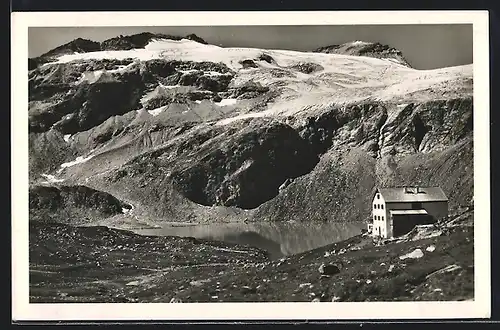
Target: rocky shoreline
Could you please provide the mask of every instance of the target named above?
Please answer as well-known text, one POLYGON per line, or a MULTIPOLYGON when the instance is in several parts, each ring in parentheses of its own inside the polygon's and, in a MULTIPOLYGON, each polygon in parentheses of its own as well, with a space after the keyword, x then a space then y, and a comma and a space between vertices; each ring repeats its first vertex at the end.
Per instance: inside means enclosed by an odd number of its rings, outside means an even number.
POLYGON ((252 247, 190 238, 150 236, 142 236, 128 231, 99 227, 77 227, 52 223, 30 222, 30 302, 184 302, 269 302, 302 301, 319 302, 366 301, 471 300, 474 294, 473 211, 468 210, 435 226, 417 227, 407 235, 396 240, 379 241, 365 234, 310 251, 271 261, 266 252, 252 247))

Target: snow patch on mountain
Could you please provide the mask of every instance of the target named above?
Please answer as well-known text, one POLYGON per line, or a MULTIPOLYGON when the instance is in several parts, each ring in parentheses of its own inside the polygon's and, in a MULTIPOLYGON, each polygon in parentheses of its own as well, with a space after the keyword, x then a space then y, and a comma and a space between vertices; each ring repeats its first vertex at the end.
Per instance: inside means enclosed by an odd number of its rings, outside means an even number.
POLYGON ((167 107, 163 106, 164 107, 161 107, 151 110, 148 111, 148 113, 154 116, 156 116, 163 112, 167 107))
POLYGON ((41 182, 44 183, 48 183, 46 184, 53 183, 57 183, 62 182, 65 180, 63 179, 57 178, 53 175, 47 174, 41 174, 45 179, 46 177, 46 181, 41 182))
POLYGON ((159 86, 164 89, 172 89, 181 88, 184 86, 178 85, 164 85, 160 83, 159 82, 159 86))
POLYGON ((107 81, 113 81, 116 79, 112 76, 114 72, 119 72, 118 69, 116 70, 101 70, 89 71, 82 73, 81 77, 76 81, 76 84, 80 84, 84 82, 86 82, 90 84, 94 83, 98 81, 102 82, 107 81))
POLYGON ((358 45, 365 45, 370 43, 368 42, 363 41, 359 40, 355 40, 357 41, 354 41, 350 44, 355 45, 357 46, 358 45))
POLYGON ((61 164, 61 168, 65 168, 80 164, 86 162, 94 157, 94 155, 90 155, 86 157, 79 156, 73 161, 61 164))
POLYGON ((237 99, 231 98, 227 98, 229 99, 223 99, 219 102, 216 102, 216 104, 220 106, 224 106, 235 105, 237 103, 237 99))
POLYGON ((264 111, 251 113, 249 113, 243 114, 228 118, 220 120, 215 124, 217 125, 227 125, 236 121, 244 119, 254 118, 271 116, 276 114, 275 111, 269 110, 264 111))

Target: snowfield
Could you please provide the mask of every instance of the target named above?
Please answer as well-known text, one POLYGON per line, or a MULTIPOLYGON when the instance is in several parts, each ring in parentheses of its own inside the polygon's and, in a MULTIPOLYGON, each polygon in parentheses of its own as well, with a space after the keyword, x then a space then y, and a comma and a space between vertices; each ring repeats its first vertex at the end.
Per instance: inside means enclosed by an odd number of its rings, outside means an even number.
MULTIPOLYGON (((100 51, 87 53, 63 55, 58 58, 56 63, 63 63, 76 60, 97 59, 119 59, 134 58, 141 61, 157 59, 223 63, 237 73, 230 84, 237 86, 252 81, 279 90, 279 96, 261 112, 239 115, 236 110, 233 118, 221 120, 220 125, 238 119, 252 117, 284 115, 292 115, 305 112, 309 113, 323 110, 335 104, 342 105, 364 101, 383 102, 398 104, 439 98, 439 92, 443 95, 472 93, 472 64, 468 65, 430 70, 418 70, 399 64, 396 60, 357 56, 294 51, 286 50, 273 50, 250 48, 225 48, 213 45, 207 45, 184 39, 178 41, 163 39, 153 40, 142 49, 111 51, 100 51), (300 71, 296 67, 304 64, 320 65, 321 69, 308 74, 300 71), (258 68, 245 68, 239 63, 244 60, 253 60, 258 68), (271 63, 258 59, 263 53, 273 58, 271 63)), ((81 80, 94 81, 105 79, 109 72, 96 72, 84 73, 81 80)), ((237 105, 237 101, 233 99, 226 99, 216 104, 220 106, 237 105)), ((143 101, 148 100, 150 96, 163 91, 159 89, 145 95, 143 101)), ((160 108, 149 112, 154 116, 160 113, 160 108)), ((221 75, 210 71, 206 75, 221 75)), ((164 89, 177 87, 159 86, 164 89)), ((124 66, 114 71, 125 70, 124 66)))

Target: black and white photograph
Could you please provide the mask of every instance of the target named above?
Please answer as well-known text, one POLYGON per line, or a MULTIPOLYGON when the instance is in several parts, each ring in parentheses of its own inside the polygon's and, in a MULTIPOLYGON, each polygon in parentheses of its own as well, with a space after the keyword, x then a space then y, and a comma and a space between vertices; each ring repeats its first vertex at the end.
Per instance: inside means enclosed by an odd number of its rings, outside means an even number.
POLYGON ((81 316, 88 305, 100 317, 117 302, 126 317, 132 317, 140 305, 143 312, 162 306, 154 315, 171 315, 175 309, 202 319, 221 314, 228 305, 251 318, 270 317, 274 303, 291 318, 315 309, 318 317, 343 317, 336 314, 349 308, 351 317, 393 316, 383 304, 414 303, 420 307, 404 307, 397 317, 440 312, 444 302, 456 303, 440 316, 488 315, 489 283, 488 53, 487 14, 438 15, 404 20, 404 13, 360 15, 371 19, 346 21, 356 13, 332 13, 316 23, 312 12, 302 22, 281 12, 278 25, 249 13, 249 24, 221 13, 219 20, 207 13, 174 22, 175 13, 133 14, 137 19, 83 12, 72 22, 61 13, 50 20, 40 12, 32 25, 25 18, 15 61, 21 69, 12 75, 21 87, 13 104, 14 157, 13 172, 20 176, 15 188, 19 195, 12 222, 14 240, 25 242, 13 246, 14 269, 22 297, 13 296, 42 318, 68 307, 81 316), (369 305, 377 302, 378 315, 369 305))

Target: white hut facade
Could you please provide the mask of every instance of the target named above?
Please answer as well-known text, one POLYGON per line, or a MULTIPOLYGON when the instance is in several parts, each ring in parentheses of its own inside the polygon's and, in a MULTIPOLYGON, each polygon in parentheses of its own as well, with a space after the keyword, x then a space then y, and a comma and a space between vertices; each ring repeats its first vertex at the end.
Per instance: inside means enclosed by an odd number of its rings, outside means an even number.
POLYGON ((416 225, 431 224, 448 215, 448 199, 441 188, 437 187, 399 187, 397 188, 385 188, 377 189, 374 195, 372 203, 372 223, 368 223, 368 230, 372 232, 372 235, 387 238, 397 237, 406 234, 416 225))

